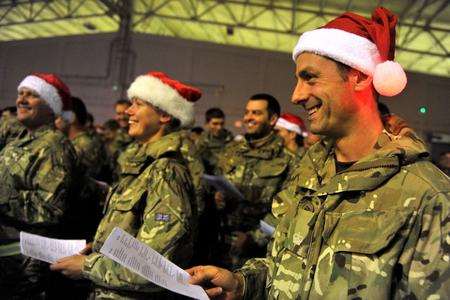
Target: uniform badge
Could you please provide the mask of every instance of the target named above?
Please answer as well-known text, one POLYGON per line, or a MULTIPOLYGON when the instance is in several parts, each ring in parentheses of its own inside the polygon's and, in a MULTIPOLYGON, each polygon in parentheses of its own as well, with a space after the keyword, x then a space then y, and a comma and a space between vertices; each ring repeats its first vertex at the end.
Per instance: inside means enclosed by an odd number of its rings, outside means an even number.
POLYGON ((155 216, 155 221, 169 222, 170 220, 170 214, 156 213, 155 216))

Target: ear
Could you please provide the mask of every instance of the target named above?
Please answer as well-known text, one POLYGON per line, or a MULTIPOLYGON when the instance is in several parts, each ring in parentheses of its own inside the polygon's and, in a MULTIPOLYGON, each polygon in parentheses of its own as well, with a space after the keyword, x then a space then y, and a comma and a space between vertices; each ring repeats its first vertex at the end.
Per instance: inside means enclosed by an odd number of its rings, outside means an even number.
POLYGON ((159 119, 161 124, 165 125, 170 123, 170 122, 172 118, 171 116, 166 113, 162 112, 164 113, 161 113, 159 119))
POLYGON ((373 79, 372 77, 354 69, 351 69, 348 76, 349 76, 349 81, 353 83, 353 87, 354 91, 358 92, 366 90, 366 89, 371 88, 373 79))
POLYGON ((269 122, 270 120, 270 124, 273 128, 274 127, 279 117, 277 114, 272 114, 272 117, 271 115, 269 122))

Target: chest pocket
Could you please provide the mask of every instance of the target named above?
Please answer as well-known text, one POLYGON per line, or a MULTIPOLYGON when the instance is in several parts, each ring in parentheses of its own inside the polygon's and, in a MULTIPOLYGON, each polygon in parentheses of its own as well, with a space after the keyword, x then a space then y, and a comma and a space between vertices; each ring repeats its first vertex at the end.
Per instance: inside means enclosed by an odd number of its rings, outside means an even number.
POLYGON ((382 211, 359 211, 342 214, 332 213, 327 213, 325 217, 325 229, 323 233, 323 237, 326 243, 333 248, 335 252, 348 252, 364 254, 375 254, 387 247, 396 235, 406 223, 412 212, 398 209, 400 210, 382 211))
POLYGON ((265 161, 260 163, 256 166, 254 171, 256 176, 253 181, 254 186, 260 190, 259 198, 265 203, 271 203, 274 196, 279 191, 284 180, 286 175, 287 163, 283 160, 275 159, 269 163, 265 161))

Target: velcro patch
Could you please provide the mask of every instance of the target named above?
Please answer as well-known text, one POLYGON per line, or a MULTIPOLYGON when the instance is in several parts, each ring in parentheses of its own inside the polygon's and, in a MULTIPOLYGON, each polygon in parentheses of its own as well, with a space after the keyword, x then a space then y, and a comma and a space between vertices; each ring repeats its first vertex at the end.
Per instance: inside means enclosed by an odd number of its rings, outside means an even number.
POLYGON ((155 216, 155 221, 169 222, 170 220, 170 214, 156 213, 155 216))

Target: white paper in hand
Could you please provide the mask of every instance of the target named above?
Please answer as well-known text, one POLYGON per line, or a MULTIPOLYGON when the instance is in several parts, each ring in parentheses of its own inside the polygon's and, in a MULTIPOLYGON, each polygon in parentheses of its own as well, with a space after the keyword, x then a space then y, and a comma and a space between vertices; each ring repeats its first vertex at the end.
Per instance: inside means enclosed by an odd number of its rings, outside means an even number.
POLYGON ((260 220, 260 230, 265 234, 268 236, 273 236, 274 231, 275 233, 275 228, 263 220, 260 220))
POLYGON ((189 284, 190 275, 182 269, 165 258, 147 245, 141 242, 120 228, 116 227, 107 239, 100 250, 100 253, 115 261, 125 267, 138 274, 155 284, 172 291, 183 295, 197 299, 205 300, 209 299, 205 291, 200 286, 189 284))
POLYGON ((243 201, 244 197, 240 191, 238 190, 236 186, 229 181, 223 176, 217 176, 213 175, 203 174, 202 177, 206 182, 208 184, 212 186, 218 190, 219 191, 229 196, 243 201))
POLYGON ((86 240, 68 240, 54 239, 41 236, 24 232, 20 232, 20 243, 21 253, 26 256, 27 256, 50 263, 53 263, 62 258, 65 257, 77 254, 86 247, 86 240))

